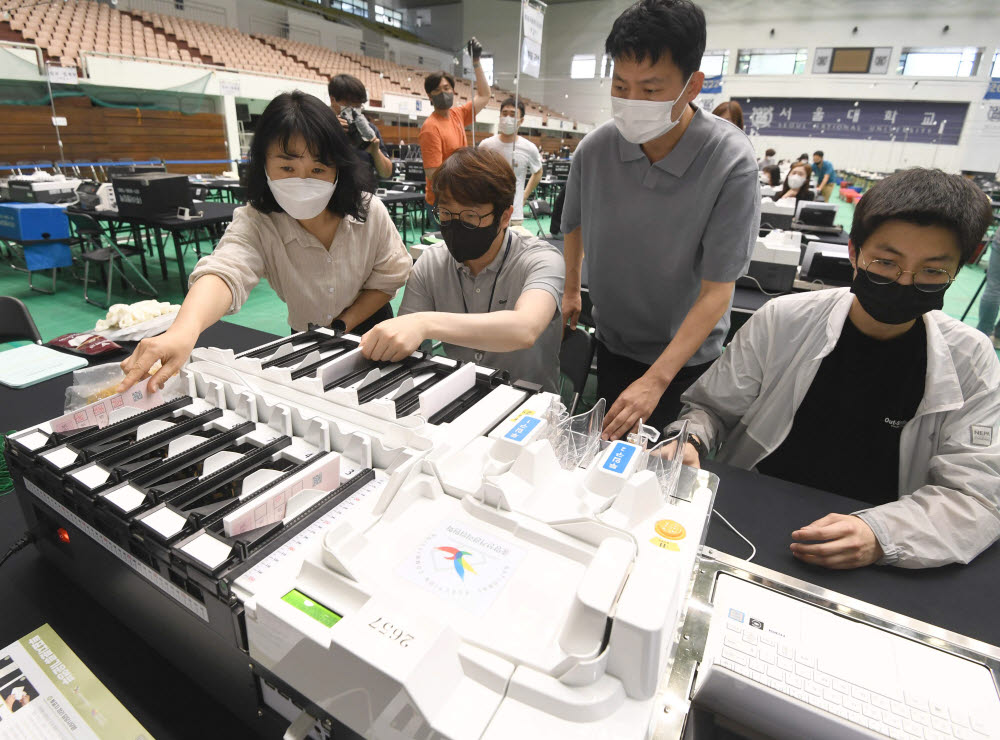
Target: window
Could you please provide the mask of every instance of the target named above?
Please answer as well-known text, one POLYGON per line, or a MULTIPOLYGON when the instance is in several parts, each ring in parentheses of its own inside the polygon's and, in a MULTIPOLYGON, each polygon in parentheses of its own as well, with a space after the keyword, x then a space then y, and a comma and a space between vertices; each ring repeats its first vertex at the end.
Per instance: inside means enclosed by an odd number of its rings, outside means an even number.
POLYGON ((488 83, 492 87, 494 84, 494 58, 492 55, 484 53, 480 58, 481 66, 488 83))
POLYGON ((383 24, 397 28, 401 28, 403 16, 402 11, 389 8, 376 4, 375 7, 375 22, 383 24))
POLYGON ((906 76, 942 77, 972 77, 977 74, 980 61, 984 50, 976 47, 967 47, 963 48, 903 48, 896 73, 906 76))
POLYGON ((722 50, 718 51, 707 51, 703 54, 700 70, 707 77, 713 77, 726 74, 728 70, 729 56, 728 50, 722 50))
POLYGON ((737 66, 737 74, 762 75, 776 75, 799 74, 804 72, 807 55, 807 48, 798 49, 743 49, 739 50, 737 66))
POLYGON ((573 79, 590 79, 594 78, 596 71, 596 56, 593 54, 577 54, 572 57, 570 76, 573 79))
POLYGON ((366 0, 332 0, 331 7, 336 10, 340 10, 366 18, 368 17, 368 5, 366 0))
POLYGON ((600 72, 601 78, 610 78, 613 76, 614 66, 613 58, 609 54, 604 54, 602 57, 600 72))

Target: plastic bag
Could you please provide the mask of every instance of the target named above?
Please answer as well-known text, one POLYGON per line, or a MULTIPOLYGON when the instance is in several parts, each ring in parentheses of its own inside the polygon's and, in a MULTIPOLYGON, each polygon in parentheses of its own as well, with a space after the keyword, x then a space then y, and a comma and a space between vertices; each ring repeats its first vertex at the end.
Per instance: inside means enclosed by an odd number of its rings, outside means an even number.
MULTIPOLYGON (((109 363, 80 369, 74 372, 72 385, 66 389, 64 401, 64 414, 93 403, 99 400, 116 395, 116 389, 123 379, 124 374, 118 363, 109 363)), ((171 400, 181 395, 179 377, 175 376, 169 379, 157 396, 164 402, 171 400)), ((161 364, 156 363, 150 371, 150 375, 154 374, 161 364)), ((138 382, 145 385, 145 378, 138 382)))

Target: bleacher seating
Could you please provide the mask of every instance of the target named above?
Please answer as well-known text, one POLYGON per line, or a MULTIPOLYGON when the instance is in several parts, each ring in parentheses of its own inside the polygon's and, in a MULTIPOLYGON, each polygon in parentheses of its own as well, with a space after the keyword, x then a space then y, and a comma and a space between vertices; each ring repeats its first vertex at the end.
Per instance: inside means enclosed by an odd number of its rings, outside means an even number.
MULTIPOLYGON (((92 0, 69 0, 63 3, 40 3, 23 7, 21 0, 0 0, 0 9, 10 11, 9 29, 28 43, 38 44, 46 59, 65 66, 81 67, 81 52, 89 51, 203 64, 284 77, 323 82, 341 71, 356 76, 365 84, 371 100, 380 105, 386 92, 425 97, 423 82, 429 71, 351 52, 339 52, 317 45, 271 36, 244 34, 236 29, 147 11, 121 11, 92 0)), ((528 114, 541 116, 543 121, 567 119, 536 101, 523 97, 528 114)), ((473 91, 471 81, 462 79, 456 81, 456 98, 459 103, 469 100, 473 91)), ((495 109, 512 92, 494 87, 492 100, 488 107, 495 109)))

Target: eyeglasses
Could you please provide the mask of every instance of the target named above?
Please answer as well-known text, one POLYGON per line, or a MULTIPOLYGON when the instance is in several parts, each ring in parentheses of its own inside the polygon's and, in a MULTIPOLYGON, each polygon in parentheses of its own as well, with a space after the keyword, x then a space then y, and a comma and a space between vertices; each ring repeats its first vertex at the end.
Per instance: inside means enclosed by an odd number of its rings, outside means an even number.
POLYGON ((439 225, 458 219, 461 225, 469 229, 475 229, 480 227, 483 220, 494 214, 496 211, 491 211, 485 214, 480 214, 472 210, 465 210, 455 213, 436 206, 431 209, 432 215, 436 223, 439 225))
POLYGON ((897 282, 904 273, 910 273, 913 277, 913 285, 917 290, 927 293, 933 293, 945 290, 955 279, 950 272, 942 268, 926 267, 916 271, 904 270, 895 262, 891 260, 876 258, 861 266, 869 280, 876 284, 885 285, 897 282))

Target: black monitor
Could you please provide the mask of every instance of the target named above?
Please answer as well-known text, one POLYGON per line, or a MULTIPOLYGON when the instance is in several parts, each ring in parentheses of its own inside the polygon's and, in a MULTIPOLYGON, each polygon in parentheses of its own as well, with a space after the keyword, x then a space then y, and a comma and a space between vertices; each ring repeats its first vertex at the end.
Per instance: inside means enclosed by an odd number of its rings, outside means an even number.
POLYGON ((797 219, 802 225, 821 227, 833 227, 837 211, 837 205, 823 202, 816 203, 805 201, 799 201, 796 214, 797 219))

